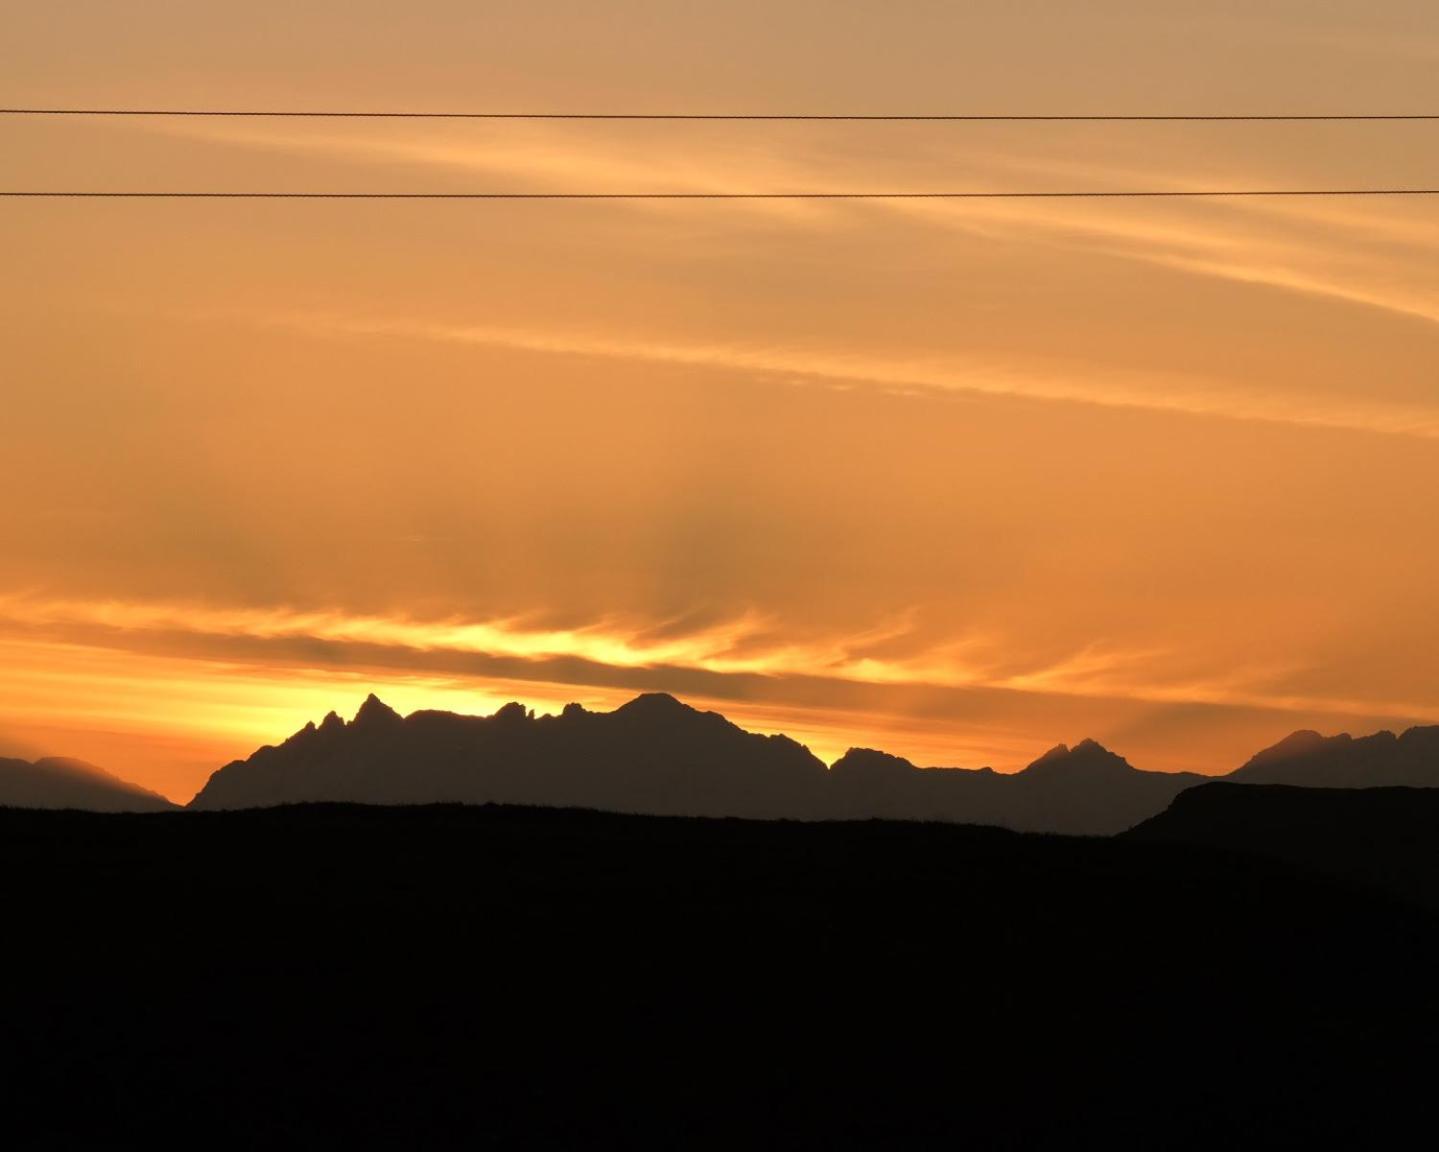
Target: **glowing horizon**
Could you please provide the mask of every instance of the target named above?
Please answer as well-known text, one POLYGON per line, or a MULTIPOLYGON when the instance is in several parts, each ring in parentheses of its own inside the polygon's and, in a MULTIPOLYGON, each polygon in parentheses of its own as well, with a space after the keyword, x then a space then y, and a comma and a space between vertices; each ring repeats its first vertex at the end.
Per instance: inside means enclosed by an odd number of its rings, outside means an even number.
MULTIPOLYGON (((1424 702, 1296 698, 1247 692, 1237 683, 1135 684, 1123 673, 1153 653, 1079 652, 1048 666, 1015 671, 985 663, 996 651, 981 638, 899 661, 854 654, 905 637, 912 627, 903 620, 824 645, 781 642, 767 623, 750 617, 677 632, 673 620, 647 628, 610 621, 574 629, 527 629, 522 621, 424 621, 326 612, 116 601, 62 601, 0 596, 0 695, 10 736, 94 728, 102 735, 81 739, 84 748, 110 748, 107 766, 183 803, 219 764, 276 742, 332 710, 349 716, 372 691, 404 714, 428 708, 487 715, 513 699, 545 715, 576 701, 593 710, 610 710, 642 691, 671 691, 696 706, 719 710, 746 729, 796 738, 830 764, 851 747, 877 746, 929 766, 986 767, 1015 772, 1057 742, 1075 742, 1090 731, 1059 733, 1042 746, 997 723, 998 708, 956 727, 940 709, 920 716, 835 708, 837 692, 974 693, 1040 698, 1048 715, 1087 715, 1108 731, 1116 715, 1162 705, 1204 706, 1239 730, 1279 733, 1291 716, 1321 716, 1333 722, 1403 727, 1436 710, 1424 702), (187 741, 212 759, 143 756, 152 745, 187 741)), ((1140 741, 1140 768, 1221 773, 1258 748, 1232 744, 1230 760, 1185 757, 1140 741)))

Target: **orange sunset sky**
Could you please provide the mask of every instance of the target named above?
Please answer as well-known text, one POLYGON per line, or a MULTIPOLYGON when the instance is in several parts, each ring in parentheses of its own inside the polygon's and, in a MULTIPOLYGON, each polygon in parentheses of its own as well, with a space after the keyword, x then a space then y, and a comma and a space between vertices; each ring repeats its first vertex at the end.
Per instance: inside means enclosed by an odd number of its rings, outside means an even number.
MULTIPOLYGON (((790 732, 828 760, 859 743, 928 763, 1017 769, 1054 743, 1095 736, 1143 768, 1224 772, 1297 727, 1360 732, 1439 720, 1439 199, 1412 200, 535 203, 0 202, 0 755, 78 755, 183 801, 216 766, 376 691, 397 708, 611 707, 641 690, 668 690, 757 730, 790 732)), ((1439 112, 1439 7, 1426 0, 963 2, 190 2, 0 2, 0 105, 663 112, 1286 113, 1439 112)), ((715 191, 1439 186, 1439 124, 995 124, 435 122, 0 118, 0 186, 9 189, 715 191)))

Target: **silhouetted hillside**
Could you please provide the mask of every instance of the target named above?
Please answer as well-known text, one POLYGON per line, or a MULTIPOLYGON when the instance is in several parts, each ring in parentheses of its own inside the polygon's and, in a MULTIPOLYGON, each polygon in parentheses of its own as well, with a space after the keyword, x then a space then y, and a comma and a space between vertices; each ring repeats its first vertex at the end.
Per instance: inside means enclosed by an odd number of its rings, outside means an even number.
POLYGON ((1102 835, 1116 833, 1161 810, 1181 790, 1206 779, 1197 775, 1142 772, 1095 742, 1086 740, 1072 749, 1061 744, 1019 773, 1008 775, 985 769, 918 768, 906 760, 871 750, 853 749, 833 765, 824 811, 849 818, 880 817, 986 824, 1020 830, 1102 835))
POLYGON ((989 770, 924 769, 880 752, 853 749, 830 769, 792 739, 747 733, 716 714, 697 711, 664 694, 640 696, 613 713, 592 713, 572 704, 559 716, 535 717, 513 703, 488 719, 425 711, 403 719, 372 695, 349 724, 333 713, 275 748, 266 748, 217 772, 192 803, 196 809, 227 809, 318 801, 388 804, 445 802, 537 804, 656 814, 812 819, 881 817, 991 824, 1022 830, 1105 834, 1119 831, 1160 810, 1180 790, 1203 777, 1141 772, 1089 740, 1071 750, 1061 746, 1021 773, 1006 776, 989 770))
POLYGON ((1124 834, 1128 840, 1192 845, 1261 855, 1343 879, 1375 885, 1397 895, 1439 908, 1439 790, 1402 788, 1342 789, 1210 783, 1181 793, 1167 810, 1124 834))
POLYGON ((1227 778, 1235 782, 1333 788, 1402 787, 1439 787, 1439 726, 1411 728, 1399 736, 1387 731, 1356 739, 1347 734, 1326 738, 1313 731, 1299 731, 1258 754, 1227 778))
POLYGON ((6 1148, 689 1148, 1378 1147, 1391 1126, 1434 1121, 1429 1052, 1439 1029, 1439 931, 1430 915, 1233 853, 1123 839, 1040 837, 941 824, 696 821, 533 809, 322 807, 142 816, 0 811, 0 880, 9 946, 0 954, 0 1063, 6 1148))
POLYGON ((100 812, 154 812, 175 807, 165 798, 122 780, 93 765, 71 759, 47 758, 32 762, 15 759, 0 759, 0 806, 47 809, 76 809, 100 812))

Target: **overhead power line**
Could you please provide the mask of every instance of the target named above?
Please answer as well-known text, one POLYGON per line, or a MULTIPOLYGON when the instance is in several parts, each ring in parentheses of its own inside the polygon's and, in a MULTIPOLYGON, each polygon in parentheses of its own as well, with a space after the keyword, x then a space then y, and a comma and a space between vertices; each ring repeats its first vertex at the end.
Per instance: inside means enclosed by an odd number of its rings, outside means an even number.
POLYGON ((390 192, 356 191, 151 191, 0 190, 0 199, 230 200, 401 201, 722 201, 879 200, 1004 200, 1155 199, 1343 197, 1439 197, 1439 188, 1337 188, 1331 189, 1105 190, 1017 191, 638 192, 390 192))
POLYGON ((1439 113, 1332 113, 1310 114, 1273 113, 1237 114, 996 114, 722 113, 445 111, 245 109, 227 108, 53 108, 0 108, 0 116, 195 117, 448 120, 704 121, 839 122, 1009 122, 1013 123, 1258 122, 1374 122, 1439 121, 1439 113))

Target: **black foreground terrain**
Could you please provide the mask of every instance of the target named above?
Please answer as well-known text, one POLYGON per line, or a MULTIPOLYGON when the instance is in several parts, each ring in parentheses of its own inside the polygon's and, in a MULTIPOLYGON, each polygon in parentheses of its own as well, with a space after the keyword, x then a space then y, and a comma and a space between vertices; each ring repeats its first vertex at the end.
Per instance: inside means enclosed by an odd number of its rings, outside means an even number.
POLYGON ((625 1147, 1218 1147, 1397 1143, 1402 1124, 1432 1122, 1439 928, 1431 913, 1373 888, 1199 845, 1027 836, 982 828, 891 823, 803 824, 686 820, 516 808, 306 806, 249 812, 124 815, 0 811, 0 887, 5 927, 0 1088, 8 1147, 625 1147))

